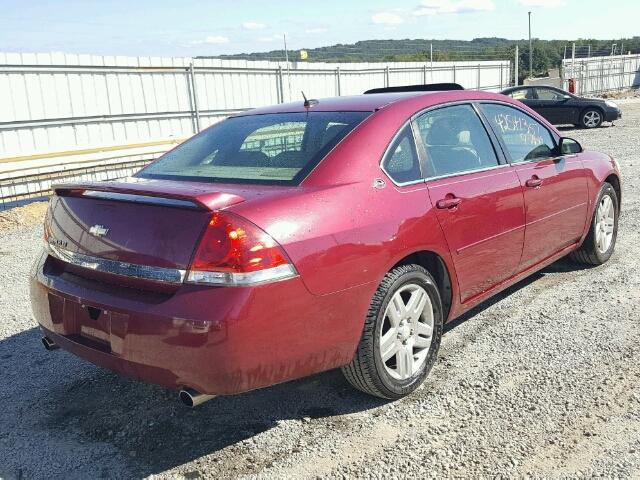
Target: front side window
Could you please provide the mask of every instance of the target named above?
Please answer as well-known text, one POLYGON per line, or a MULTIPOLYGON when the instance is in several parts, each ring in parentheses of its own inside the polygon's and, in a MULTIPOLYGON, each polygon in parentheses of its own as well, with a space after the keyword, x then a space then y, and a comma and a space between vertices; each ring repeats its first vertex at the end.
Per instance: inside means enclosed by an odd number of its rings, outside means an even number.
POLYGON ((400 184, 418 180, 422 178, 419 161, 413 136, 411 126, 407 125, 401 131, 395 139, 388 150, 383 163, 384 170, 395 182, 400 184))
POLYGON ((214 182, 281 184, 298 184, 329 152, 341 140, 368 116, 371 112, 296 112, 232 117, 205 130, 164 155, 137 174, 137 177, 214 182))
POLYGON ((555 150, 555 142, 549 131, 539 122, 525 113, 511 106, 484 103, 481 108, 496 133, 502 140, 507 150, 512 162, 520 162, 552 157, 555 150))
POLYGON ((480 119, 471 105, 464 105, 451 106, 429 111, 418 117, 416 121, 427 155, 427 176, 434 177, 456 174, 493 167, 499 164, 496 154, 486 131, 480 119))

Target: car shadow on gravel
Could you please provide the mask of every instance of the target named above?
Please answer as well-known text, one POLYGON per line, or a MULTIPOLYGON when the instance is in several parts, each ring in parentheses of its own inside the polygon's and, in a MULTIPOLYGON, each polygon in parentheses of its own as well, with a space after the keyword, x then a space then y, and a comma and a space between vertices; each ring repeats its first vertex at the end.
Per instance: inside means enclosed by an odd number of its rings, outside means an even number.
POLYGON ((470 319, 474 317, 484 310, 498 303, 518 291, 542 279, 548 274, 573 272, 583 270, 591 269, 595 266, 575 263, 568 259, 563 258, 534 273, 499 293, 486 300, 454 320, 445 324, 443 330, 445 334, 470 319))
MULTIPOLYGON (((556 129, 561 132, 567 132, 576 131, 580 132, 585 130, 587 130, 583 128, 578 126, 570 125, 556 125, 556 129)), ((598 127, 596 128, 600 129, 605 129, 615 127, 615 123, 603 123, 598 127)))
MULTIPOLYGON (((92 445, 108 444, 118 450, 126 460, 128 468, 142 476, 159 473, 237 444, 287 421, 313 422, 315 418, 331 417, 370 410, 385 404, 384 400, 373 398, 352 389, 337 370, 236 396, 218 397, 192 410, 179 403, 177 393, 163 388, 123 378, 87 363, 63 351, 48 352, 41 346, 39 329, 33 328, 0 341, 1 378, 11 378, 10 390, 6 383, 0 391, 5 402, 19 402, 29 408, 15 407, 16 417, 2 422, 7 428, 18 429, 37 435, 43 432, 59 440, 61 445, 81 443, 92 445), (13 376, 11 372, 24 372, 13 376)), ((529 277, 476 307, 444 328, 449 331, 485 309, 550 273, 575 270, 577 265, 559 263, 529 277)), ((57 451, 61 465, 65 463, 64 455, 74 456, 75 452, 57 451)), ((25 453, 25 462, 35 453, 25 453)))
MULTIPOLYGON (((316 418, 330 417, 365 411, 386 404, 384 400, 373 398, 352 389, 337 370, 236 396, 218 397, 192 410, 179 402, 177 392, 121 377, 87 363, 62 350, 48 352, 41 346, 39 329, 34 328, 0 341, 1 369, 10 372, 22 371, 29 374, 12 377, 11 389, 5 384, 6 401, 18 402, 30 408, 16 407, 17 416, 4 422, 8 428, 28 431, 30 436, 43 432, 56 438, 60 445, 108 443, 121 452, 131 470, 142 476, 159 473, 236 444, 287 421, 313 422, 316 418)), ((64 456, 75 453, 62 451, 53 453, 62 465, 66 464, 64 456)), ((24 452, 24 464, 35 452, 24 452)))

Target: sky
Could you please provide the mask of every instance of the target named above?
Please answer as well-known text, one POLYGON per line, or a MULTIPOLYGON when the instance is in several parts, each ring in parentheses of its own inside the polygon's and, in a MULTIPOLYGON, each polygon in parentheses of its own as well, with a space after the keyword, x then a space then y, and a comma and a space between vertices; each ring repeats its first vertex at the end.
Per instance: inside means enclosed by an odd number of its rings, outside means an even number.
POLYGON ((636 0, 489 0, 273 0, 266 2, 243 0, 222 1, 216 0, 0 0, 0 52, 37 52, 89 53, 103 55, 160 56, 179 56, 216 55, 282 49, 282 35, 287 35, 288 47, 293 50, 373 39, 396 39, 411 38, 468 40, 479 37, 528 38, 527 12, 532 10, 532 35, 537 38, 575 40, 581 38, 613 39, 640 35, 640 2, 636 0))

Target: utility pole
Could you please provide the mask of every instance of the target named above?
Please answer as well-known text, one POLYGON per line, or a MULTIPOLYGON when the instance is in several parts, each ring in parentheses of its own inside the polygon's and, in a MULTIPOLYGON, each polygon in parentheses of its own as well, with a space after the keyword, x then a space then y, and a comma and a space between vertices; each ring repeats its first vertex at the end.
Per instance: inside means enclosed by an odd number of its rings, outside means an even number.
POLYGON ((433 82, 433 43, 430 43, 430 72, 431 82, 433 82))
POLYGON ((532 47, 531 26, 531 11, 528 12, 529 28, 529 78, 533 78, 533 51, 532 47))
POLYGON ((517 86, 519 85, 519 47, 516 43, 515 49, 515 53, 514 74, 514 85, 517 86))

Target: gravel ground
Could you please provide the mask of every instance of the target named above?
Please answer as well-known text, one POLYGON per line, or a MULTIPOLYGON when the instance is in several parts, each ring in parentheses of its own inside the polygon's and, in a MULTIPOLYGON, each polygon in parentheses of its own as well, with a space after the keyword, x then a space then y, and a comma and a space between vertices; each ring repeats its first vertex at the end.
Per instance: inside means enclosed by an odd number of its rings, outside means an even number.
POLYGON ((506 291, 448 326, 436 366, 424 386, 408 398, 390 404, 353 391, 336 371, 234 397, 219 397, 193 411, 179 404, 175 393, 118 377, 61 351, 50 353, 43 350, 30 311, 26 281, 29 266, 40 244, 41 226, 23 226, 0 233, 0 406, 0 478, 37 478, 152 477, 156 478, 301 477, 502 476, 571 477, 640 477, 640 160, 637 156, 640 134, 640 100, 622 101, 624 118, 614 126, 591 131, 567 130, 565 134, 579 139, 586 147, 613 153, 621 163, 624 177, 623 212, 616 253, 606 266, 583 268, 561 261, 506 291))

